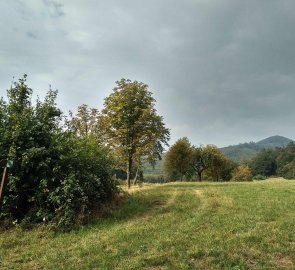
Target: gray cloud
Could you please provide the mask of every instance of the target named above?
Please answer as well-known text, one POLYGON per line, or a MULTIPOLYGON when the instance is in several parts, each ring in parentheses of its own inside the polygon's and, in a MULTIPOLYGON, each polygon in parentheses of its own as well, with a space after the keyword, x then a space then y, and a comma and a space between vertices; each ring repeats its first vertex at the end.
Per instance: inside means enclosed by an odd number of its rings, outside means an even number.
POLYGON ((221 146, 228 144, 260 139, 269 135, 280 134, 294 138, 295 129, 291 124, 295 114, 293 103, 295 96, 295 37, 292 30, 295 22, 295 3, 290 0, 279 1, 193 0, 178 1, 170 0, 155 1, 118 0, 102 1, 89 0, 37 1, 32 0, 22 1, 0 2, 0 26, 2 37, 0 41, 0 93, 5 96, 5 90, 9 87, 13 76, 19 77, 24 73, 29 74, 29 85, 42 97, 48 89, 49 84, 60 90, 59 103, 65 112, 70 109, 74 110, 82 102, 101 109, 104 98, 110 93, 115 81, 123 77, 139 80, 148 83, 157 100, 157 107, 172 132, 172 142, 179 137, 186 136, 195 144, 214 143, 221 146))

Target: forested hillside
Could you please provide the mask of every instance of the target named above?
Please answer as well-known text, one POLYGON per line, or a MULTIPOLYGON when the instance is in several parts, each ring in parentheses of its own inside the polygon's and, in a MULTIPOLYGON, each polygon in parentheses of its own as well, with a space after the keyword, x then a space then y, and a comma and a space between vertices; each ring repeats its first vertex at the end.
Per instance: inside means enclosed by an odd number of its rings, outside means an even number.
POLYGON ((262 140, 255 142, 244 143, 237 145, 231 145, 227 147, 220 148, 220 149, 224 154, 227 157, 235 162, 248 161, 257 155, 259 151, 265 148, 269 149, 273 149, 277 147, 283 147, 287 145, 289 143, 294 141, 290 139, 285 137, 276 135, 277 136, 272 136, 262 140))

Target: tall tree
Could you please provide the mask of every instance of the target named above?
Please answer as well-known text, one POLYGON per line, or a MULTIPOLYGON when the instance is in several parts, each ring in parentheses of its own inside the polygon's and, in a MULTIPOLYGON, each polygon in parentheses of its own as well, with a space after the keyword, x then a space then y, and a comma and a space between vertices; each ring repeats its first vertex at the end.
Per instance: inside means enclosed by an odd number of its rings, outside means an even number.
POLYGON ((171 146, 166 154, 164 163, 164 167, 166 172, 169 177, 179 177, 180 181, 182 181, 185 175, 190 174, 191 170, 192 159, 193 153, 193 149, 189 141, 186 137, 185 137, 178 140, 171 146))
POLYGON ((163 123, 163 118, 157 114, 155 107, 155 100, 152 96, 152 94, 148 89, 148 85, 137 81, 132 81, 128 79, 122 79, 116 82, 117 86, 114 88, 112 93, 105 99, 104 108, 101 112, 100 119, 100 125, 105 142, 119 154, 121 158, 127 162, 127 180, 128 188, 130 188, 131 178, 131 173, 133 162, 136 156, 138 160, 143 156, 147 156, 150 160, 154 160, 163 152, 164 148, 167 144, 170 137, 170 133, 163 123))

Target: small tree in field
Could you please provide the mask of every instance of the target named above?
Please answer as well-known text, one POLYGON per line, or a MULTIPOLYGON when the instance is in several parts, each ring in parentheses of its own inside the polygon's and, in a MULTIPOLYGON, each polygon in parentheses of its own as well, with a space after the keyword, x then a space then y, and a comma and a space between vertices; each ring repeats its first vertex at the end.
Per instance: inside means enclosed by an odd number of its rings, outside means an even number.
POLYGON ((186 137, 185 137, 176 141, 176 143, 172 145, 166 154, 164 164, 165 171, 168 176, 173 178, 177 177, 182 181, 184 176, 190 174, 192 170, 192 163, 193 149, 189 141, 186 137))
POLYGON ((155 107, 155 100, 150 92, 147 85, 141 82, 122 79, 115 83, 118 85, 114 88, 112 93, 105 99, 104 108, 101 113, 100 122, 103 140, 116 152, 119 157, 127 163, 127 183, 129 189, 131 184, 131 173, 134 160, 136 158, 138 164, 140 164, 140 160, 143 156, 148 158, 149 162, 159 158, 164 149, 164 145, 167 145, 170 136, 170 132, 165 126, 163 122, 163 118, 157 114, 155 107))
POLYGON ((249 167, 245 165, 239 165, 233 172, 232 177, 232 181, 252 181, 253 176, 251 171, 249 167))

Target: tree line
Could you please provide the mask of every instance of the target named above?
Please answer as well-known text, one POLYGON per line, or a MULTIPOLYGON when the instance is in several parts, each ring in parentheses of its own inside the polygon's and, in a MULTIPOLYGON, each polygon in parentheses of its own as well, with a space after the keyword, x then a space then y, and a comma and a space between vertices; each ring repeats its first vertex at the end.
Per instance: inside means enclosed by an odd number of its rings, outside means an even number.
POLYGON ((243 161, 239 164, 234 162, 226 157, 221 150, 214 145, 201 146, 197 147, 192 145, 186 137, 179 139, 170 147, 165 155, 164 166, 164 172, 166 179, 177 180, 181 181, 184 180, 196 180, 200 181, 204 180, 217 181, 240 181, 263 180, 269 177, 278 176, 288 179, 295 179, 295 145, 293 141, 286 146, 281 148, 277 147, 273 149, 263 149, 253 158, 249 161, 243 161))
MULTIPOLYGON (((196 180, 200 181, 204 180, 221 181, 228 181, 234 178, 237 170, 239 168, 236 163, 225 157, 223 153, 214 145, 198 146, 200 147, 192 146, 187 137, 185 137, 178 140, 170 147, 165 156, 164 165, 164 171, 167 179, 178 180, 182 181, 185 180, 196 180)), ((251 176, 247 177, 243 180, 251 180, 251 176)))
POLYGON ((254 178, 259 179, 264 179, 271 176, 278 176, 283 177, 287 179, 295 179, 295 144, 292 142, 287 145, 287 146, 279 148, 271 149, 264 149, 259 152, 256 157, 253 158, 248 164, 252 171, 254 178))

